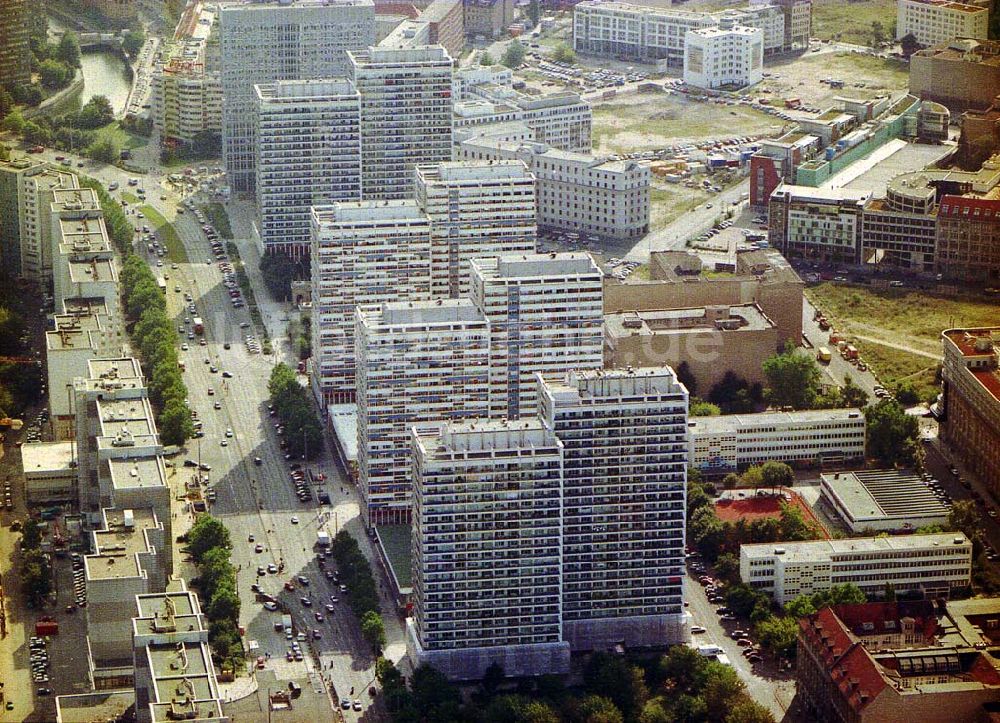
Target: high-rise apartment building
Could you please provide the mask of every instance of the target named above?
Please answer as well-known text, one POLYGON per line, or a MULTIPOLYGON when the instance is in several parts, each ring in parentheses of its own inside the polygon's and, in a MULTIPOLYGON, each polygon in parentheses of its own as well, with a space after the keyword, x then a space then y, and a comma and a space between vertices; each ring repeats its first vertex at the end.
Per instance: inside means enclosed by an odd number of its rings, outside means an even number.
POLYGON ((356 327, 359 487, 362 497, 362 515, 367 525, 409 523, 411 510, 410 427, 419 422, 478 419, 488 417, 489 371, 489 328, 483 314, 469 299, 441 299, 429 301, 385 303, 357 308, 356 327))
POLYGON ((30 82, 30 62, 28 0, 0 0, 0 18, 4 19, 0 25, 0 86, 12 86, 18 84, 26 84, 30 82))
POLYGON ((315 370, 312 376, 315 395, 325 403, 352 402, 355 397, 355 356, 354 349, 355 307, 391 301, 415 301, 428 299, 430 283, 430 221, 413 200, 344 202, 313 208, 311 222, 312 347, 314 351, 315 370))
POLYGON ((325 205, 335 202, 361 200, 361 163, 359 129, 359 95, 350 82, 344 79, 282 81, 254 86, 256 101, 256 191, 261 241, 265 250, 281 250, 293 257, 309 253, 311 207, 325 205))
POLYGON ((339 0, 335 3, 324 0, 265 0, 267 1, 222 6, 220 13, 220 42, 223 103, 223 157, 232 190, 237 193, 253 193, 255 180, 254 85, 276 81, 344 77, 348 70, 347 51, 364 49, 375 42, 375 16, 373 0, 339 0))
POLYGON ((501 664, 509 677, 568 672, 570 650, 561 633, 561 488, 563 449, 555 434, 536 418, 516 421, 496 420, 416 426, 412 431, 414 499, 412 537, 414 614, 407 627, 407 651, 414 665, 429 663, 452 679, 480 680, 492 662, 501 664))
POLYGON ((429 45, 403 48, 373 47, 361 52, 349 52, 350 76, 361 97, 362 195, 364 199, 398 199, 413 197, 413 170, 417 164, 450 161, 452 157, 452 135, 453 123, 452 102, 453 60, 442 46, 429 45))
POLYGON ((515 419, 535 415, 537 391, 536 372, 545 376, 558 375, 571 370, 600 369, 603 365, 602 347, 603 301, 602 292, 603 274, 590 255, 581 252, 507 256, 472 261, 471 297, 489 320, 491 333, 490 396, 491 416, 515 419))
POLYGON ((563 444, 562 529, 562 632, 574 651, 606 649, 620 643, 628 647, 681 643, 687 641, 689 620, 683 605, 688 393, 669 366, 627 370, 571 372, 560 378, 540 378, 539 416, 563 444))
POLYGON ((416 170, 415 198, 432 223, 431 272, 431 291, 433 296, 457 298, 468 295, 470 270, 469 262, 473 259, 521 253, 534 254, 537 233, 535 194, 535 179, 522 161, 514 160, 454 162, 418 166, 416 170))

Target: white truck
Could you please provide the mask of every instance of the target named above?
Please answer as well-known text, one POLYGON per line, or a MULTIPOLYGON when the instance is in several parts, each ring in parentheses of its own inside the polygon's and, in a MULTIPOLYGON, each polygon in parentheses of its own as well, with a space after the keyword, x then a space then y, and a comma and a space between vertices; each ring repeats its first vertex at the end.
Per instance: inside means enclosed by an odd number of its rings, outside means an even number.
POLYGON ((321 548, 325 548, 329 547, 331 543, 331 539, 329 534, 326 530, 320 529, 317 533, 317 545, 321 548))

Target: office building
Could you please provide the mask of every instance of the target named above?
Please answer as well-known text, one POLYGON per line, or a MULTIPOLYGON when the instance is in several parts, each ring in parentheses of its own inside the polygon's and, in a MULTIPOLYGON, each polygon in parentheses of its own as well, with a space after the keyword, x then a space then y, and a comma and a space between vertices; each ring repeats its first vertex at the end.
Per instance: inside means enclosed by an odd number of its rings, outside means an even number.
MULTIPOLYGON (((952 279, 992 284, 1000 283, 1000 198, 978 198, 971 194, 967 196, 945 195, 941 197, 937 215, 935 270, 952 279)), ((994 157, 995 168, 1000 169, 1000 157, 994 157)))
POLYGON ((700 88, 714 89, 723 87, 740 88, 758 83, 763 77, 763 33, 760 29, 736 25, 727 20, 715 27, 692 30, 685 35, 684 50, 684 68, 683 77, 686 84, 700 88))
POLYGON ((771 461, 782 462, 798 466, 808 466, 864 460, 865 452, 865 418, 858 409, 825 409, 787 412, 769 412, 754 414, 731 414, 714 417, 696 417, 689 422, 689 465, 705 472, 734 472, 771 461))
POLYGON ((922 99, 942 103, 953 111, 988 108, 993 102, 1000 84, 1000 40, 959 38, 929 48, 917 51, 910 58, 909 89, 910 93, 922 99))
POLYGON ((570 645, 561 639, 561 496, 563 448, 555 434, 537 419, 476 421, 416 426, 413 430, 413 617, 407 620, 407 652, 413 665, 431 664, 450 679, 480 680, 491 664, 500 664, 508 677, 569 673, 570 645))
POLYGON ((311 224, 312 324, 312 347, 314 351, 313 393, 325 404, 351 402, 355 397, 355 353, 354 349, 355 307, 391 301, 421 301, 430 298, 430 220, 413 200, 346 202, 313 208, 311 224))
POLYGON ((521 160, 535 177, 539 227, 550 230, 586 234, 612 240, 631 240, 640 238, 649 232, 649 191, 651 175, 647 164, 631 160, 609 160, 585 154, 559 150, 542 144, 503 140, 484 136, 469 139, 458 145, 457 154, 458 159, 482 161, 521 160))
POLYGON ((472 420, 489 416, 489 328, 484 314, 468 299, 440 299, 433 301, 397 302, 357 307, 356 320, 359 489, 362 497, 362 514, 366 525, 408 523, 411 510, 410 427, 419 422, 472 420))
POLYGON ((427 45, 441 45, 452 58, 459 57, 464 49, 466 32, 465 25, 466 18, 465 3, 461 0, 434 0, 420 12, 418 21, 428 23, 429 29, 427 45))
POLYGON ((763 54, 769 55, 808 47, 811 22, 811 3, 785 0, 776 3, 752 2, 746 7, 712 12, 672 7, 653 7, 595 0, 585 0, 574 5, 573 16, 574 47, 577 53, 683 67, 685 55, 685 40, 688 32, 718 26, 727 23, 762 30, 763 54))
POLYGON ((469 264, 472 259, 522 253, 534 254, 537 233, 535 193, 535 178, 521 161, 467 161, 418 166, 416 170, 415 200, 431 222, 431 295, 438 298, 459 298, 467 295, 471 270, 469 264))
POLYGON ((921 272, 933 272, 936 264, 936 219, 937 189, 925 184, 918 174, 904 174, 891 180, 887 186, 885 196, 880 198, 871 198, 864 203, 862 221, 862 243, 861 258, 864 262, 921 272))
POLYGON ((943 395, 937 405, 940 437, 956 454, 966 468, 989 486, 994 494, 1000 494, 1000 459, 995 452, 1000 446, 1000 369, 997 364, 1000 357, 1000 326, 988 328, 958 328, 945 330, 942 334, 944 356, 943 367, 943 395))
POLYGON ((1000 603, 995 597, 961 601, 906 601, 827 607, 799 620, 796 662, 796 689, 806 717, 824 723, 880 723, 884 721, 911 720, 932 723, 988 720, 994 716, 1000 688, 1000 673, 996 661, 996 625, 1000 603))
POLYGON ((265 251, 280 251, 295 258, 309 253, 311 208, 341 201, 358 201, 361 197, 360 103, 358 93, 349 81, 341 79, 283 81, 254 86, 256 105, 256 193, 260 240, 265 251))
POLYGON ((207 132, 222 134, 222 92, 218 53, 217 7, 199 3, 189 3, 182 13, 172 39, 165 42, 155 63, 151 83, 151 118, 163 144, 191 143, 198 134, 207 132))
POLYGON ((478 36, 495 40, 501 38, 508 28, 514 22, 515 14, 515 3, 511 0, 468 0, 465 4, 465 30, 468 35, 474 37, 478 36))
POLYGON ((0 15, 4 20, 0 27, 0 76, 3 85, 9 89, 15 85, 30 83, 30 66, 31 56, 29 44, 29 0, 0 0, 0 15))
POLYGON ((782 543, 743 544, 740 549, 740 578, 746 584, 773 597, 776 603, 783 605, 797 597, 827 590, 833 585, 853 583, 869 597, 883 596, 888 584, 898 593, 918 593, 926 597, 948 597, 954 589, 969 587, 971 580, 972 542, 961 532, 782 543))
POLYGON ((350 76, 361 98, 362 196, 366 200, 409 198, 413 196, 413 171, 418 164, 452 161, 452 86, 453 60, 443 47, 435 45, 402 48, 372 47, 364 51, 348 53, 350 76))
POLYGON ((58 504, 75 504, 79 498, 76 464, 76 452, 75 443, 71 441, 27 443, 21 445, 21 466, 23 473, 26 502, 30 506, 38 506, 58 504))
POLYGON ((689 619, 683 606, 685 516, 687 391, 668 367, 610 371, 569 372, 560 378, 540 378, 539 416, 563 444, 562 531, 562 635, 574 651, 604 650, 620 644, 628 648, 684 643, 689 639, 689 619))
POLYGON ((347 51, 364 49, 373 44, 375 37, 375 14, 373 0, 343 0, 333 3, 322 0, 268 0, 264 2, 223 5, 219 13, 220 31, 221 77, 223 97, 223 156, 232 191, 236 193, 254 192, 256 139, 254 117, 254 85, 283 80, 301 80, 347 76, 349 69, 347 51))
POLYGON ((511 77, 505 77, 502 81, 490 80, 472 82, 468 74, 461 86, 465 99, 454 104, 456 131, 463 129, 475 136, 474 130, 479 130, 479 135, 494 135, 497 130, 510 123, 522 123, 533 131, 529 140, 549 145, 556 149, 581 154, 590 154, 592 147, 592 109, 591 104, 572 91, 560 91, 534 96, 527 95, 513 89, 511 77))
POLYGON ((969 4, 947 0, 897 0, 896 41, 911 34, 920 45, 927 47, 950 42, 957 38, 969 38, 984 39, 988 37, 989 23, 989 7, 987 3, 969 4))
POLYGON ((752 385, 765 383, 761 363, 780 348, 777 328, 757 304, 742 304, 659 310, 617 312, 605 315, 604 336, 604 367, 616 369, 661 365, 677 368, 682 364, 686 365, 700 390, 709 390, 729 372, 745 379, 752 385))
POLYGON ((535 415, 537 396, 536 372, 546 376, 559 375, 572 370, 600 369, 602 365, 602 272, 587 253, 573 252, 556 254, 509 256, 472 260, 471 297, 489 321, 491 334, 490 387, 491 418, 523 419, 535 415))
POLYGON ((770 243, 788 258, 800 258, 829 263, 859 264, 861 257, 862 215, 870 193, 843 188, 827 189, 782 184, 771 194, 768 206, 770 243))
POLYGON ((201 610, 198 596, 186 589, 182 580, 172 582, 164 592, 136 596, 132 622, 132 635, 135 699, 135 718, 138 723, 153 723, 172 720, 190 720, 199 723, 221 723, 230 719, 223 712, 223 695, 217 681, 208 640, 208 623, 201 610))
POLYGON ((937 526, 948 527, 949 510, 928 485, 915 473, 892 469, 888 470, 861 470, 853 472, 835 472, 820 474, 821 497, 853 533, 868 534, 885 531, 903 533, 926 527, 937 526))
POLYGON ((756 303, 777 327, 779 344, 789 341, 798 345, 802 336, 802 303, 804 283, 788 262, 774 249, 737 251, 735 273, 721 276, 702 274, 702 261, 696 255, 685 252, 654 252, 650 254, 649 279, 636 279, 631 276, 624 280, 606 278, 604 286, 605 313, 683 308, 693 306, 735 305, 756 303), (696 273, 689 273, 680 269, 696 263, 696 273))

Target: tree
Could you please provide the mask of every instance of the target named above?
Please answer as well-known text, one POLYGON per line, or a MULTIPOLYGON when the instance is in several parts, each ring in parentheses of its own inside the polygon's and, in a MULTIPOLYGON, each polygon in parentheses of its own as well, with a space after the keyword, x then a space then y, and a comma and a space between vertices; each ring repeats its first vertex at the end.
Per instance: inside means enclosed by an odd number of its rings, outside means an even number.
POLYGON ((885 29, 881 22, 876 20, 871 23, 872 46, 880 46, 886 39, 886 34, 885 29))
POLYGON ((894 395, 899 403, 905 407, 910 407, 920 402, 920 397, 912 383, 908 382, 902 382, 895 387, 894 395))
POLYGON ((780 540, 785 541, 804 541, 817 539, 819 535, 813 523, 806 520, 802 511, 799 507, 782 502, 779 522, 780 540))
POLYGON ((0 126, 3 130, 18 134, 22 132, 26 121, 25 120, 22 111, 18 108, 14 108, 5 115, 0 126))
POLYGON ((851 376, 846 376, 844 385, 840 390, 841 403, 844 407, 861 409, 868 405, 869 399, 868 393, 854 382, 851 376))
POLYGON ((816 610, 829 606, 853 604, 861 604, 866 602, 866 597, 859 587, 851 583, 843 583, 845 584, 832 585, 829 589, 814 593, 811 601, 816 610))
POLYGON ((138 54, 145 42, 145 33, 140 29, 138 30, 129 30, 125 32, 122 42, 122 49, 129 57, 134 57, 138 54))
POLYGON ((39 67, 39 73, 42 85, 46 88, 52 90, 59 89, 65 87, 72 81, 74 74, 73 69, 60 61, 52 59, 48 59, 41 63, 39 67))
POLYGON ((805 594, 801 594, 786 604, 784 608, 787 615, 797 619, 814 614, 817 610, 812 600, 812 596, 805 594))
POLYGON ((691 480, 689 475, 687 487, 687 512, 689 520, 697 510, 707 505, 711 505, 711 498, 705 490, 703 485, 697 482, 691 480))
POLYGON ((731 553, 726 553, 718 557, 714 566, 715 573, 723 582, 732 583, 739 581, 739 571, 740 565, 738 557, 731 553))
POLYGON ((820 373, 812 357, 801 353, 788 341, 783 352, 775 355, 765 361, 763 365, 763 371, 767 381, 766 398, 770 404, 780 407, 791 407, 795 409, 808 409, 812 407, 818 391, 818 382, 820 373))
POLYGON ((689 412, 689 416, 719 416, 722 412, 718 405, 695 398, 690 401, 689 412))
POLYGON ((553 49, 551 57, 554 62, 572 64, 576 64, 576 54, 572 48, 565 42, 559 42, 553 49))
POLYGON ((733 702, 739 699, 745 689, 745 685, 733 667, 721 665, 721 669, 710 668, 711 676, 706 685, 702 695, 706 702, 709 720, 722 720, 732 706, 733 702))
POLYGON ((379 654, 384 647, 386 642, 386 635, 383 621, 381 617, 377 612, 370 610, 361 618, 361 631, 363 635, 372 647, 376 654, 379 654))
POLYGON ((796 479, 794 472, 789 465, 779 462, 769 461, 762 464, 761 471, 763 485, 770 488, 789 487, 793 485, 796 479))
POLYGON ((540 18, 540 13, 541 13, 539 0, 530 0, 530 1, 526 9, 526 14, 532 28, 538 25, 540 18))
POLYGON ((210 620, 218 620, 223 619, 238 620, 240 611, 240 601, 239 597, 233 588, 227 586, 216 590, 210 601, 206 612, 210 620))
POLYGON ((723 487, 728 490, 734 489, 740 485, 741 477, 737 473, 731 472, 726 474, 722 481, 723 487))
POLYGON ((641 669, 632 665, 623 658, 599 652, 593 655, 584 671, 584 682, 587 690, 595 695, 607 698, 627 718, 632 719, 643 706, 648 696, 643 674, 641 669))
POLYGON ((974 502, 970 500, 956 500, 948 516, 948 524, 950 528, 963 533, 977 545, 981 545, 983 532, 982 527, 982 518, 974 502))
POLYGON ((666 654, 661 657, 654 673, 668 687, 672 693, 699 693, 705 683, 705 670, 708 661, 696 649, 681 645, 670 647, 666 654))
POLYGON ((698 509, 690 519, 689 528, 689 534, 692 541, 702 556, 711 563, 718 557, 725 539, 725 525, 718 517, 710 504, 698 509))
POLYGON ((726 591, 726 605, 739 617, 745 617, 749 615, 760 598, 762 594, 758 591, 744 583, 738 583, 730 586, 726 591))
POLYGON ((114 120, 114 111, 107 97, 102 95, 93 96, 81 109, 77 121, 78 127, 88 129, 96 129, 107 125, 114 120))
POLYGON ((22 591, 28 599, 30 607, 38 607, 43 603, 52 590, 52 576, 51 567, 45 554, 39 549, 32 549, 24 552, 21 564, 20 576, 22 591))
MULTIPOLYGON (((903 56, 908 58, 916 52, 924 47, 917 39, 913 33, 909 33, 899 40, 903 56)), ((991 15, 991 22, 993 21, 993 17, 991 15)))
POLYGON ((516 69, 524 62, 525 54, 525 50, 523 46, 519 41, 515 39, 509 43, 501 59, 501 63, 505 66, 512 69, 516 69))
POLYGON ((193 424, 187 407, 179 400, 174 397, 164 403, 163 410, 159 416, 158 423, 161 438, 164 444, 171 445, 183 445, 185 441, 193 436, 194 432, 193 424))
POLYGON ((112 138, 107 137, 94 142, 86 150, 86 155, 92 159, 101 163, 112 164, 118 160, 120 156, 121 148, 112 138))
POLYGON ((265 284, 274 299, 283 301, 289 299, 291 294, 290 283, 296 276, 297 264, 288 254, 276 253, 263 255, 260 261, 259 267, 265 284))
POLYGON ((21 545, 23 550, 30 550, 39 549, 42 541, 42 530, 38 521, 33 518, 29 518, 24 523, 22 529, 22 534, 21 545))
POLYGON ((884 399, 864 409, 867 426, 867 448, 868 454, 886 464, 912 464, 915 460, 915 452, 914 445, 918 447, 919 423, 916 417, 907 414, 901 405, 894 400, 884 399))
POLYGON ((33 83, 31 84, 18 84, 9 88, 14 101, 19 104, 24 104, 33 107, 39 105, 43 99, 44 95, 41 88, 38 84, 33 83))
POLYGON ((674 723, 674 718, 670 711, 668 702, 664 698, 658 697, 647 701, 638 718, 638 723, 674 723))
POLYGON ((80 60, 81 54, 78 37, 73 31, 65 31, 56 49, 56 57, 61 61, 71 68, 79 68, 81 64, 80 60))
POLYGON ((770 650, 775 655, 786 655, 794 651, 796 644, 799 628, 797 618, 790 617, 772 617, 757 624, 756 631, 758 637, 763 648, 770 650))
POLYGON ((9 91, 4 87, 0 85, 0 118, 3 118, 14 109, 15 103, 13 98, 9 91))
POLYGON ((745 697, 734 704, 724 719, 724 723, 774 723, 775 720, 772 714, 765 708, 755 701, 745 697))
POLYGON ((495 60, 489 52, 483 51, 479 56, 479 65, 482 66, 487 67, 491 66, 495 64, 495 60))
POLYGON ((221 548, 228 551, 231 547, 229 531, 220 520, 210 515, 200 515, 190 529, 188 535, 188 547, 193 558, 200 564, 202 557, 210 550, 214 548, 221 548))
POLYGON ((622 713, 612 700, 606 697, 594 695, 589 695, 581 701, 578 708, 579 717, 582 723, 623 723, 623 717, 622 713))
POLYGON ((422 665, 414 670, 410 678, 410 683, 414 704, 418 710, 425 713, 445 708, 460 701, 459 691, 436 669, 427 665, 422 665))
POLYGON ((731 371, 727 371, 721 380, 713 386, 708 395, 707 400, 719 406, 723 412, 727 414, 752 412, 757 404, 762 400, 763 396, 758 384, 751 386, 748 382, 731 371))

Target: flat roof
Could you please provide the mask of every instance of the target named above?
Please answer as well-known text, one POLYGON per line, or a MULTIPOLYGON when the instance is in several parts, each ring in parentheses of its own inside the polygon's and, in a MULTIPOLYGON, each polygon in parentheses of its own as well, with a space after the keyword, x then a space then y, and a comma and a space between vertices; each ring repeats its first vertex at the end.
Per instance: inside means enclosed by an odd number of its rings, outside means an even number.
POLYGON ((108 460, 109 469, 114 488, 121 489, 140 487, 144 488, 161 487, 166 487, 166 477, 162 459, 159 455, 147 455, 147 456, 108 460))
POLYGON ((62 695, 56 697, 56 719, 62 723, 93 723, 97 721, 111 721, 120 720, 125 712, 135 704, 135 693, 133 688, 128 690, 98 691, 73 695, 62 695))
POLYGON ((806 561, 856 553, 877 552, 908 551, 940 546, 953 546, 957 544, 971 544, 963 532, 940 533, 850 538, 835 540, 822 540, 798 542, 743 544, 741 548, 741 556, 745 554, 748 558, 774 558, 776 549, 784 550, 781 557, 787 560, 799 560, 806 561))
POLYGON ((357 416, 358 412, 356 404, 327 405, 328 420, 340 445, 343 450, 348 462, 357 461, 358 457, 358 450, 357 437, 358 433, 357 416))
POLYGON ((21 446, 22 466, 25 476, 29 478, 35 475, 50 475, 56 473, 69 473, 76 469, 71 464, 75 457, 75 443, 68 441, 62 442, 48 442, 26 443, 21 446))
POLYGON ((762 312, 756 304, 742 304, 674 309, 638 311, 634 310, 604 314, 606 333, 616 337, 700 333, 707 331, 759 331, 775 328, 774 322, 762 312), (724 324, 738 320, 738 325, 728 329, 724 324), (715 314, 712 309, 725 310, 725 315, 715 314))
POLYGON ((164 600, 169 598, 173 604, 174 614, 178 616, 190 616, 196 614, 195 596, 193 592, 185 590, 179 591, 140 595, 136 596, 137 618, 152 618, 163 611, 164 600))
POLYGON ((136 577, 142 573, 136 555, 150 551, 143 531, 156 528, 159 524, 151 508, 140 508, 125 510, 114 508, 106 508, 104 514, 107 528, 93 532, 96 545, 96 553, 84 557, 88 579, 94 580, 136 577), (132 527, 125 527, 126 511, 131 512, 134 523, 132 527))
POLYGON ((782 425, 809 424, 827 422, 864 421, 864 416, 859 410, 847 408, 794 411, 790 412, 782 411, 767 412, 752 414, 730 414, 715 416, 691 417, 688 425, 691 432, 717 433, 734 431, 745 428, 752 428, 763 425, 782 425))
POLYGON ((86 260, 72 260, 67 263, 71 283, 118 282, 117 272, 112 259, 108 258, 86 260))
POLYGON ((72 330, 52 331, 47 331, 45 337, 47 350, 52 351, 86 350, 91 351, 100 349, 100 334, 97 330, 76 328, 72 330))
POLYGON ((867 471, 824 473, 821 477, 823 487, 833 494, 853 521, 898 520, 904 527, 909 518, 937 517, 945 520, 950 512, 917 474, 898 470, 872 470, 867 471))
POLYGON ((588 275, 593 275, 603 278, 603 274, 592 257, 586 252, 567 252, 563 253, 509 255, 499 257, 476 259, 471 261, 473 268, 481 272, 483 276, 500 279, 537 278, 588 275))
POLYGON ((155 432, 153 410, 148 400, 143 398, 134 398, 130 399, 98 399, 97 404, 97 415, 101 424, 101 436, 113 436, 124 429, 136 435, 149 434, 155 432))
POLYGON ((376 529, 381 546, 389 563, 400 593, 406 594, 412 590, 412 547, 411 526, 407 524, 400 525, 377 525, 376 529))
POLYGON ((139 361, 132 357, 121 357, 119 358, 112 358, 92 359, 88 361, 88 367, 91 379, 97 379, 114 380, 119 379, 142 378, 142 371, 139 361))
POLYGON ((879 148, 868 157, 855 162, 831 178, 828 183, 861 192, 867 192, 880 197, 885 195, 888 188, 899 187, 904 183, 909 184, 913 176, 920 175, 921 171, 955 150, 952 146, 945 145, 913 144, 897 139, 883 146, 884 152, 879 148))

